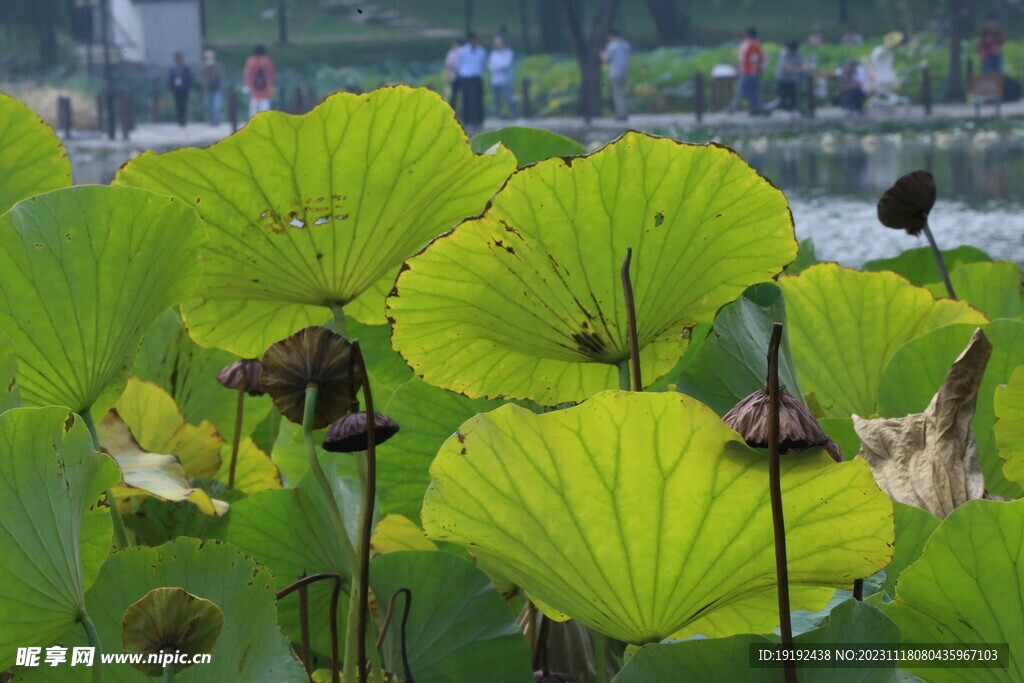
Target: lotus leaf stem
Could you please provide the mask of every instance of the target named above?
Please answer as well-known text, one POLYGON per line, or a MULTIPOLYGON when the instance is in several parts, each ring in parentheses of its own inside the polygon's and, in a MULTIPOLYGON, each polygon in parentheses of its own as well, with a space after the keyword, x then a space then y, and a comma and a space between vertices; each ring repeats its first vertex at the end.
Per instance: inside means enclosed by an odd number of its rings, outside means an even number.
MULTIPOLYGON (((768 363, 767 386, 769 397, 768 443, 769 449, 769 483, 774 534, 781 643, 784 650, 793 650, 793 637, 790 610, 788 572, 781 486, 779 443, 780 419, 779 421, 780 391, 778 372, 778 359, 783 327, 781 323, 775 322, 773 326, 768 349, 768 363)), ((796 663, 792 658, 785 659, 784 673, 786 682, 793 683, 797 682, 796 663)))
MULTIPOLYGON (((85 632, 88 642, 94 649, 94 653, 98 653, 102 651, 99 635, 94 623, 83 607, 78 614, 78 620, 85 632)), ((102 668, 98 662, 94 662, 92 669, 92 679, 93 683, 102 683, 102 668)))
MULTIPOLYGON (((369 601, 368 594, 370 546, 376 488, 375 416, 373 398, 368 374, 359 342, 355 339, 352 343, 353 358, 357 359, 361 371, 367 423, 367 451, 356 456, 360 461, 360 474, 362 487, 359 542, 358 581, 354 587, 358 595, 356 629, 358 648, 357 656, 359 683, 366 683, 368 674, 366 666, 367 660, 367 622, 369 615, 369 601)), ((351 610, 348 626, 352 625, 351 610)))
MULTIPOLYGON (((117 548, 121 549, 131 547, 131 543, 129 539, 123 518, 111 489, 106 489, 105 496, 110 512, 117 548)), ((98 434, 89 408, 85 408, 80 414, 92 438, 94 448, 98 453, 101 449, 98 434)))
POLYGON ((231 457, 229 469, 228 488, 233 489, 235 485, 235 480, 237 461, 240 442, 240 436, 242 425, 244 406, 244 399, 245 391, 239 387, 236 409, 231 457))
POLYGON ((936 261, 937 266, 942 278, 950 298, 954 300, 958 298, 955 292, 942 256, 938 246, 927 222, 923 225, 923 231, 929 243, 936 261))
POLYGON ((335 332, 347 338, 348 336, 347 325, 347 321, 344 314, 342 305, 330 304, 329 307, 332 313, 334 322, 335 332))
MULTIPOLYGON (((331 643, 331 679, 332 683, 340 683, 338 660, 339 655, 338 648, 338 622, 337 615, 338 603, 342 581, 341 577, 337 577, 333 587, 329 604, 330 617, 329 618, 329 631, 331 643)), ((348 633, 346 635, 346 647, 345 668, 349 669, 348 643, 351 639, 348 633)), ((346 677, 346 681, 351 679, 346 677)))
POLYGON ((604 634, 594 630, 593 632, 593 653, 595 669, 595 675, 597 683, 609 683, 609 677, 607 669, 606 653, 607 651, 607 638, 604 634))
POLYGON ((632 248, 627 248, 627 254, 621 269, 621 277, 626 309, 628 336, 630 351, 630 363, 632 371, 632 391, 643 391, 643 386, 641 376, 639 351, 635 305, 632 285, 630 275, 630 267, 632 255, 632 248))
POLYGON ((172 665, 166 666, 163 669, 162 679, 163 683, 173 683, 175 679, 175 667, 172 665))
POLYGON ((414 683, 414 679, 409 665, 406 641, 407 623, 411 607, 411 589, 404 587, 396 590, 389 599, 386 615, 375 643, 377 649, 381 648, 393 616, 395 602, 398 595, 403 593, 406 598, 400 628, 400 648, 404 673, 403 683, 414 683))

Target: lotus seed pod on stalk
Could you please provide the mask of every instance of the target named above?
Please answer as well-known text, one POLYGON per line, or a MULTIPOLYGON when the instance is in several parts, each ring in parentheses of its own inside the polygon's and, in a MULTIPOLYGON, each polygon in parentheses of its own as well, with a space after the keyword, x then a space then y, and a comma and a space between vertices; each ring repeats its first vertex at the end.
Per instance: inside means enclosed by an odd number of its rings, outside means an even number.
POLYGON ((228 388, 245 391, 251 396, 260 396, 264 394, 260 380, 260 375, 262 371, 262 363, 257 359, 239 359, 222 369, 217 375, 217 382, 228 388))
POLYGON ((936 201, 937 193, 934 177, 928 171, 918 170, 901 177, 883 194, 878 203, 877 210, 879 221, 887 227, 904 230, 911 235, 916 236, 927 226, 928 216, 936 201))
MULTIPOLYGON (((329 429, 323 442, 323 449, 330 452, 354 453, 367 450, 368 442, 368 429, 367 414, 364 410, 347 414, 336 420, 329 429)), ((379 446, 397 433, 401 427, 388 416, 375 411, 374 415, 375 445, 379 446)))
MULTIPOLYGON (((798 453, 809 448, 822 446, 837 463, 843 460, 839 447, 823 430, 809 409, 800 401, 781 389, 779 409, 779 447, 781 452, 789 454, 798 453)), ((740 434, 750 447, 768 448, 769 397, 767 390, 762 389, 752 393, 735 405, 723 418, 725 423, 740 434)))

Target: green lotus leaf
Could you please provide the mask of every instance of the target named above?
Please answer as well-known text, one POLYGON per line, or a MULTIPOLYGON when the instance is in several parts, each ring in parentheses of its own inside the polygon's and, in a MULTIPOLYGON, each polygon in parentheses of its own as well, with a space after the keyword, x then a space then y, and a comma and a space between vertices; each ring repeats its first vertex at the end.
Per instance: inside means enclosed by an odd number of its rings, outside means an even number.
POLYGON ((205 271, 193 299, 182 307, 191 335, 204 346, 218 346, 244 357, 258 357, 273 343, 308 325, 323 323, 327 306, 343 306, 351 316, 368 323, 384 323, 384 298, 403 259, 467 216, 477 215, 515 166, 512 154, 504 150, 494 155, 473 155, 450 109, 438 95, 427 90, 396 86, 360 95, 336 94, 302 117, 273 113, 253 119, 239 132, 206 149, 184 149, 162 154, 146 153, 132 160, 118 174, 115 183, 138 186, 179 197, 194 205, 210 227, 210 240, 203 252, 205 271))
POLYGON ((422 529, 414 522, 408 518, 401 515, 392 513, 386 515, 377 523, 371 540, 372 552, 380 554, 408 550, 438 550, 436 544, 426 538, 422 529))
MULTIPOLYGON (((422 517, 427 536, 463 546, 524 589, 540 607, 556 610, 619 640, 642 644, 672 635, 716 611, 774 590, 775 574, 766 456, 749 447, 707 407, 686 395, 608 391, 574 408, 537 415, 511 404, 467 421, 442 447, 431 468, 432 482, 424 501, 422 517)), ((869 576, 889 562, 893 534, 891 505, 862 461, 837 464, 820 448, 783 460, 783 490, 792 587, 850 587, 856 577, 869 576)))
MULTIPOLYGON (((86 605, 95 623, 103 652, 115 652, 122 639, 123 618, 128 607, 156 588, 176 587, 215 603, 225 614, 224 626, 211 653, 211 662, 187 667, 175 675, 175 682, 206 683, 213 681, 244 681, 248 683, 302 683, 309 680, 277 623, 278 612, 275 597, 275 580, 271 572, 227 543, 185 537, 157 547, 135 547, 114 553, 103 568, 98 579, 86 596, 86 605)), ((82 681, 82 667, 63 666, 16 670, 25 680, 82 681)), ((103 682, 143 682, 152 680, 130 666, 111 664, 102 666, 103 682)), ((63 644, 69 648, 86 644, 75 630, 63 644)), ((100 666, 98 652, 95 665, 100 666)))
POLYGON ((864 416, 875 414, 880 381, 885 366, 903 344, 933 329, 955 323, 985 323, 987 318, 964 302, 936 299, 925 289, 914 286, 892 272, 864 273, 829 263, 813 266, 797 276, 781 278, 779 282, 785 297, 791 349, 803 391, 814 394, 824 416, 848 417, 854 413, 864 416))
MULTIPOLYGON (((412 596, 406 634, 406 645, 410 671, 418 682, 480 681, 517 683, 530 680, 532 672, 530 648, 507 605, 486 575, 467 560, 445 552, 419 550, 388 553, 372 560, 370 582, 380 610, 385 609, 390 596, 401 588, 410 588, 412 596)), ((400 625, 406 597, 402 594, 396 598, 391 625, 383 645, 385 668, 404 676, 400 645, 400 625)))
POLYGON ((82 186, 58 190, 21 202, 0 218, 0 325, 18 349, 18 382, 23 400, 30 405, 64 405, 80 413, 99 403, 95 412, 100 416, 120 393, 145 330, 160 313, 186 296, 199 271, 198 251, 206 232, 196 212, 179 200, 136 189, 82 186))
POLYGON ((388 303, 393 322, 392 344, 428 383, 474 397, 524 398, 545 405, 581 400, 601 390, 619 386, 619 365, 630 355, 620 272, 628 246, 633 249, 631 269, 644 380, 650 383, 673 368, 685 349, 684 328, 712 320, 718 308, 739 296, 749 285, 769 279, 795 256, 796 244, 786 198, 731 150, 715 145, 693 145, 630 132, 591 156, 543 161, 514 173, 481 218, 468 220, 407 261, 388 303))
MULTIPOLYGON (((146 655, 186 653, 193 655, 211 653, 223 628, 225 619, 223 612, 215 603, 191 594, 180 588, 161 587, 152 590, 127 608, 122 621, 122 643, 124 652, 141 653, 146 655)), ((134 667, 149 676, 157 677, 163 674, 164 666, 159 663, 131 663, 134 667)), ((174 672, 179 672, 191 664, 174 664, 174 672)))
MULTIPOLYGON (((991 319, 1004 318, 1015 318, 1024 313, 1024 290, 1020 266, 1010 261, 967 263, 950 273, 950 279, 958 298, 969 303, 991 319)), ((949 296, 943 282, 927 285, 936 296, 949 296)))
POLYGON ((1003 459, 1003 474, 1008 480, 1024 486, 1024 364, 1013 371, 1006 385, 997 387, 994 396, 994 410, 997 420, 993 428, 995 442, 999 456, 1003 459))
MULTIPOLYGON (((351 571, 339 538, 325 524, 328 514, 320 489, 310 473, 295 488, 270 490, 254 494, 232 504, 226 529, 218 534, 274 571, 278 591, 305 575, 320 573, 336 573, 350 578, 351 571)), ((329 654, 328 612, 332 581, 321 581, 309 587, 309 622, 313 625, 311 643, 315 651, 329 654)), ((358 481, 349 478, 328 475, 350 538, 357 539, 360 498, 358 481)), ((283 599, 280 605, 280 622, 294 642, 300 642, 298 594, 283 599)), ((336 472, 344 454, 326 454, 321 460, 326 473, 336 472)), ((343 633, 347 601, 339 601, 339 630, 343 633)))
MULTIPOLYGON (((247 494, 257 493, 261 491, 281 488, 283 485, 280 472, 269 455, 260 449, 250 437, 240 441, 236 465, 235 488, 247 494)), ((221 467, 214 476, 216 480, 227 483, 230 473, 231 445, 224 445, 221 451, 221 467)))
POLYGON ((785 269, 786 275, 795 275, 811 266, 821 262, 816 256, 816 250, 813 238, 808 237, 800 241, 796 258, 785 269))
MULTIPOLYGON (((861 267, 865 271, 880 271, 891 270, 903 276, 914 285, 923 286, 941 282, 942 278, 935 261, 931 247, 926 246, 907 250, 895 257, 868 261, 861 267)), ((941 252, 948 271, 954 271, 965 263, 986 262, 993 260, 988 254, 972 246, 965 245, 941 252)), ((944 289, 941 296, 945 296, 944 289)))
MULTIPOLYGON (((230 444, 233 439, 237 400, 237 393, 218 384, 216 374, 238 358, 232 354, 217 348, 204 348, 195 343, 188 334, 176 310, 169 310, 159 316, 147 332, 131 372, 139 378, 159 385, 171 396, 186 422, 197 425, 205 421, 214 424, 222 437, 230 444)), ((251 435, 272 410, 272 402, 269 396, 255 396, 245 395, 241 433, 243 439, 251 435)))
MULTIPOLYGON (((638 650, 614 679, 614 683, 648 683, 679 680, 679 672, 686 672, 685 680, 705 682, 732 681, 775 683, 781 679, 781 669, 750 667, 750 645, 768 647, 778 642, 777 637, 757 635, 737 635, 728 638, 701 639, 669 644, 650 644, 638 650)), ((899 642, 899 629, 890 619, 874 606, 850 599, 836 606, 818 628, 796 636, 793 641, 799 645, 825 644, 833 646, 847 643, 872 644, 890 644, 899 642)), ((854 683, 869 681, 875 683, 907 681, 906 675, 898 669, 867 669, 832 667, 798 667, 799 680, 803 682, 854 683)))
MULTIPOLYGON (((949 368, 967 345, 976 327, 972 325, 954 325, 935 330, 904 345, 892 358, 885 370, 880 384, 878 410, 885 417, 898 417, 922 411, 929 403, 949 368)), ((997 387, 1007 382, 1015 369, 1024 363, 1024 321, 996 320, 982 327, 993 348, 979 391, 972 425, 987 489, 991 493, 1014 498, 1024 496, 1024 491, 1019 484, 1008 480, 1003 473, 1003 461, 997 453, 993 427, 995 420, 993 398, 997 387)))
POLYGON ((1005 503, 973 499, 952 512, 931 535, 919 559, 904 570, 899 581, 897 599, 882 608, 900 628, 903 642, 956 644, 1009 643, 1009 659, 1007 668, 949 668, 907 669, 935 682, 968 680, 1014 682, 1024 680, 1024 588, 1024 542, 1024 500, 1005 503))
POLYGON ((17 349, 7 336, 0 332, 0 414, 12 408, 23 406, 17 384, 17 349))
POLYGON ((581 155, 586 154, 586 150, 579 142, 544 129, 514 126, 511 126, 478 134, 470 140, 471 149, 477 153, 486 153, 500 143, 510 150, 514 155, 520 168, 549 158, 581 155))
MULTIPOLYGON (((713 332, 682 371, 675 383, 676 390, 694 397, 723 415, 749 394, 764 388, 767 374, 767 345, 774 322, 785 322, 785 307, 780 289, 772 283, 764 283, 749 289, 742 297, 722 308, 715 317, 713 332)), ((788 339, 784 334, 780 355, 779 373, 781 382, 793 396, 803 397, 789 350, 788 339)))
POLYGON ((892 562, 885 569, 885 581, 882 588, 891 596, 896 596, 897 580, 904 569, 918 559, 928 539, 940 523, 939 519, 926 510, 894 501, 895 539, 895 549, 892 562))
POLYGON ((0 613, 0 670, 14 664, 17 647, 48 646, 72 629, 85 605, 85 591, 92 584, 110 549, 112 530, 108 509, 96 505, 103 491, 119 481, 117 467, 108 456, 94 452, 92 439, 81 419, 58 407, 12 409, 0 415, 0 561, 0 599, 4 606, 0 613))
POLYGON ((55 189, 71 186, 71 166, 65 150, 51 128, 34 112, 17 99, 0 93, 0 119, 4 124, 0 136, 0 213, 4 213, 19 200, 55 189))

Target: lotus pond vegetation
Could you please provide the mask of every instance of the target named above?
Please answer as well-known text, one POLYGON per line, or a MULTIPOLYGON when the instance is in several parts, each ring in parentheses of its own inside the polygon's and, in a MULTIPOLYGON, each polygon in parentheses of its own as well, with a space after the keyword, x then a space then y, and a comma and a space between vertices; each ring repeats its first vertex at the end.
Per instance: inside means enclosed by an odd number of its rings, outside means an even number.
POLYGON ((486 682, 671 683, 678 681, 1024 681, 1024 297, 1019 263, 998 260, 999 245, 937 245, 927 223, 940 188, 925 170, 908 174, 879 200, 877 230, 905 230, 908 250, 857 269, 815 260, 812 243, 798 244, 786 196, 729 148, 629 132, 592 153, 549 132, 507 128, 468 140, 447 104, 430 90, 397 86, 358 95, 336 94, 302 117, 268 111, 211 148, 142 154, 122 166, 110 186, 73 186, 68 158, 53 132, 17 100, 0 96, 0 559, 0 681, 486 682), (813 646, 997 648, 998 658, 954 667, 914 658, 863 669, 826 662, 755 666, 752 652, 793 653, 813 646), (90 667, 60 658, 90 646, 97 657, 90 667), (114 653, 141 655, 132 663, 106 661, 114 653))

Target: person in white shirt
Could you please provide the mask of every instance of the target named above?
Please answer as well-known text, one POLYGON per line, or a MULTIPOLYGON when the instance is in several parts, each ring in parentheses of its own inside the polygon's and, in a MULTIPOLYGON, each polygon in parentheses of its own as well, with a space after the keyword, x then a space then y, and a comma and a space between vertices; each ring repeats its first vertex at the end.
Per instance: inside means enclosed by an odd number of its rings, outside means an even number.
POLYGON ((518 117, 517 109, 514 99, 514 88, 513 67, 514 55, 512 50, 507 46, 503 37, 499 34, 493 37, 493 48, 487 59, 487 68, 490 78, 490 83, 494 99, 495 112, 498 118, 504 118, 504 111, 506 103, 511 118, 518 117))
POLYGON ((629 61, 631 51, 630 44, 622 38, 620 33, 616 30, 610 30, 608 37, 608 41, 605 48, 601 53, 602 61, 608 65, 608 77, 610 82, 614 113, 616 119, 622 121, 627 119, 626 99, 629 61))
POLYGON ((445 79, 447 86, 447 99, 454 110, 457 107, 458 83, 458 75, 457 66, 459 49, 463 46, 463 41, 455 40, 445 57, 444 68, 445 79))
POLYGON ((463 101, 463 124, 466 129, 474 132, 479 130, 483 123, 484 118, 483 99, 483 75, 487 58, 487 52, 479 43, 475 33, 471 32, 467 34, 467 41, 459 50, 457 59, 458 88, 463 101))

